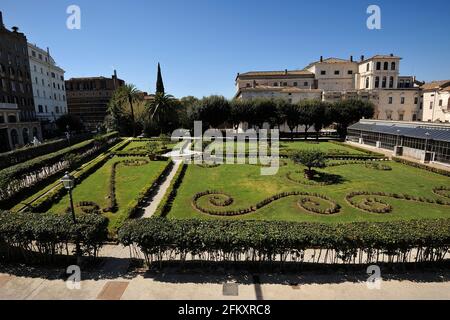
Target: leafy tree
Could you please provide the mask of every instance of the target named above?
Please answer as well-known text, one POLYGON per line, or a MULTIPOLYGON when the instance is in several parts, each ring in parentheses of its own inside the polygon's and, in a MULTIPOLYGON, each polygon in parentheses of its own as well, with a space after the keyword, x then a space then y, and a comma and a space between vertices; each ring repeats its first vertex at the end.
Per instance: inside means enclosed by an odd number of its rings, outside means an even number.
POLYGON ((195 106, 199 104, 199 99, 193 96, 187 96, 180 99, 179 99, 178 103, 179 107, 177 108, 178 112, 178 120, 181 127, 187 129, 193 129, 193 124, 194 120, 193 118, 194 110, 195 106))
POLYGON ((205 97, 199 101, 194 110, 193 119, 198 120, 203 122, 203 129, 212 128, 217 128, 229 119, 230 112, 229 103, 227 99, 222 96, 212 95, 214 96, 205 97))
POLYGON ((118 88, 114 93, 109 106, 109 113, 113 115, 118 119, 123 118, 124 109, 125 104, 129 106, 131 113, 132 135, 134 138, 136 135, 136 125, 134 108, 133 104, 143 100, 143 95, 135 86, 131 84, 127 84, 118 88))
POLYGON ((253 101, 253 123, 260 129, 263 127, 264 123, 268 123, 271 128, 279 123, 278 118, 277 107, 276 102, 272 99, 259 98, 254 100, 253 101))
POLYGON ((300 113, 300 109, 298 105, 296 104, 292 104, 283 99, 281 99, 277 101, 277 108, 279 116, 279 117, 282 121, 282 123, 285 123, 289 128, 291 132, 291 139, 293 139, 293 132, 295 128, 299 125, 300 113))
POLYGON ((306 141, 308 137, 308 132, 310 128, 314 125, 314 116, 315 110, 320 102, 321 101, 311 100, 304 100, 299 102, 298 106, 299 110, 299 116, 298 121, 300 125, 304 126, 305 138, 306 141))
POLYGON ((315 176, 315 171, 311 168, 321 168, 325 167, 325 154, 319 150, 309 149, 311 150, 300 150, 293 154, 292 158, 295 163, 304 165, 308 168, 305 171, 305 176, 307 179, 311 179, 315 176))
POLYGON ((347 134, 347 128, 352 124, 357 122, 363 118, 372 118, 374 114, 374 106, 371 102, 367 101, 359 100, 343 100, 337 102, 331 106, 331 112, 333 116, 333 120, 336 124, 337 130, 339 135, 344 139, 347 134))
POLYGON ((76 116, 71 114, 65 114, 60 117, 55 122, 57 127, 60 132, 66 132, 68 126, 70 131, 74 131, 79 132, 83 130, 83 125, 79 117, 76 116))
POLYGON ((150 120, 156 124, 159 128, 161 133, 170 131, 170 127, 174 124, 174 120, 176 119, 176 106, 175 108, 176 101, 173 96, 165 93, 157 92, 150 101, 147 106, 149 114, 150 120))
POLYGON ((159 141, 151 141, 146 144, 146 150, 151 158, 154 158, 160 149, 161 147, 161 145, 159 141))
POLYGON ((326 102, 319 102, 313 112, 312 119, 314 129, 316 132, 316 140, 318 140, 319 139, 320 131, 325 127, 329 126, 332 122, 331 118, 332 114, 330 112, 330 104, 326 102))
POLYGON ((253 103, 251 100, 233 99, 230 103, 230 110, 229 121, 233 128, 233 129, 237 130, 240 124, 244 122, 251 123, 254 109, 253 108, 253 103))

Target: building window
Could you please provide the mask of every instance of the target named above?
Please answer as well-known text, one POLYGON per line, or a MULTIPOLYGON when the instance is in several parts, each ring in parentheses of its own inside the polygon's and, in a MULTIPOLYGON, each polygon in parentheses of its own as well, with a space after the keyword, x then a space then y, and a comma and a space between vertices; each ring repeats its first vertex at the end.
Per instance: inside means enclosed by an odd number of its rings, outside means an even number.
POLYGON ((391 75, 389 82, 389 88, 393 88, 394 86, 394 79, 391 75))
POLYGON ((389 101, 388 102, 389 104, 393 104, 393 97, 389 97, 389 101))
POLYGON ((38 106, 38 111, 39 113, 43 113, 43 106, 41 105, 38 106))
POLYGON ((334 73, 335 75, 339 75, 340 73, 340 71, 339 70, 335 70, 334 73))
POLYGON ((391 64, 391 70, 394 70, 392 71, 396 70, 396 64, 397 63, 393 62, 391 64))
POLYGON ((251 86, 250 83, 246 83, 246 87, 249 88, 251 86))
POLYGON ((387 78, 385 77, 383 77, 382 84, 382 88, 386 88, 387 82, 387 78))
POLYGON ((353 70, 348 70, 348 75, 352 75, 353 74, 353 70))
POLYGON ((295 82, 294 81, 293 86, 298 86, 298 84, 299 83, 295 82))
POLYGON ((414 100, 414 104, 417 105, 418 103, 418 97, 415 97, 414 100))
POLYGON ((401 104, 405 104, 405 97, 401 97, 401 104))
POLYGON ((442 106, 443 104, 443 100, 441 100, 443 99, 439 100, 439 106, 442 106))
POLYGON ((306 87, 310 85, 309 84, 308 82, 304 82, 304 86, 306 87))
POLYGON ((36 52, 34 51, 32 51, 32 56, 35 57, 36 57, 36 52))
POLYGON ((376 66, 376 70, 381 70, 381 62, 377 62, 376 66))
POLYGON ((42 54, 39 54, 38 56, 41 61, 42 59, 42 54))
POLYGON ((388 70, 388 66, 389 66, 388 62, 384 62, 384 70, 388 70))
POLYGON ((375 79, 375 88, 379 88, 380 77, 379 79, 378 75, 375 79))
POLYGON ((321 75, 326 75, 326 71, 324 70, 322 70, 321 73, 321 75))
POLYGON ((431 100, 430 105, 430 109, 433 109, 433 102, 431 100))
POLYGON ((288 85, 287 82, 283 82, 283 86, 287 87, 286 86, 288 85))
POLYGON ((415 114, 413 114, 412 119, 413 121, 417 121, 417 115, 415 114))
POLYGON ((404 114, 399 114, 399 121, 403 121, 404 119, 404 114))
POLYGON ((367 73, 370 69, 370 63, 367 63, 366 68, 367 73))
POLYGON ((367 76, 366 81, 366 87, 368 90, 369 86, 369 79, 367 76))
POLYGON ((59 108, 57 105, 55 108, 55 111, 58 115, 59 113, 59 108))

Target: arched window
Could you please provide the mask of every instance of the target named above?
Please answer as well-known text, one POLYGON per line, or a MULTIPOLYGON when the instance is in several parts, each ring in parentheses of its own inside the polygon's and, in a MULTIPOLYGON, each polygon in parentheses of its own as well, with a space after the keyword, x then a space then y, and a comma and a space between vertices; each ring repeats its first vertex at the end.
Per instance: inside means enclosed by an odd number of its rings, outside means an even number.
POLYGON ((381 70, 381 62, 378 61, 376 64, 376 70, 381 70))
POLYGON ((10 133, 11 137, 11 140, 13 148, 19 144, 18 134, 16 130, 17 129, 12 129, 10 133))
POLYGON ((369 88, 369 77, 367 77, 366 80, 366 88, 369 88))
POLYGON ((375 88, 379 88, 379 83, 380 85, 379 81, 380 83, 380 78, 377 76, 375 80, 375 88))
POLYGON ((386 88, 387 82, 387 78, 385 77, 383 77, 382 84, 382 88, 386 88))
POLYGON ((389 82, 389 88, 393 88, 394 86, 394 77, 391 76, 389 82))
POLYGON ((371 70, 370 69, 370 63, 367 63, 366 70, 367 71, 371 70))
POLYGON ((385 62, 384 65, 384 70, 388 70, 388 64, 389 66, 388 62, 385 62))
POLYGON ((391 64, 391 70, 396 70, 396 64, 397 63, 393 62, 391 64))
POLYGON ((29 143, 29 136, 28 129, 26 128, 24 128, 22 132, 23 138, 23 144, 25 145, 29 143))

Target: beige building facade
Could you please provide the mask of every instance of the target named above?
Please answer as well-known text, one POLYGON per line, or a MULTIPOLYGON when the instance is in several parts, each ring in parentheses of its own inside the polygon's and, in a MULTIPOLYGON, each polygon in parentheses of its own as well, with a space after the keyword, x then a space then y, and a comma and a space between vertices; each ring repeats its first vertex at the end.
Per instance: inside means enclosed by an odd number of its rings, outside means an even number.
POLYGON ((443 81, 436 81, 425 84, 421 87, 422 92, 423 121, 434 122, 450 122, 450 80, 445 80, 443 81))
POLYGON ((367 59, 362 55, 357 62, 352 55, 349 59, 329 58, 325 59, 321 56, 318 61, 311 63, 302 70, 284 71, 249 72, 236 75, 236 86, 237 92, 235 97, 239 99, 252 99, 260 97, 269 98, 283 98, 293 103, 308 99, 314 99, 331 102, 348 99, 359 99, 371 101, 375 106, 375 119, 382 120, 411 121, 428 121, 423 117, 422 110, 421 83, 417 82, 414 76, 400 76, 400 69, 401 58, 392 54, 388 55, 376 55, 367 59))

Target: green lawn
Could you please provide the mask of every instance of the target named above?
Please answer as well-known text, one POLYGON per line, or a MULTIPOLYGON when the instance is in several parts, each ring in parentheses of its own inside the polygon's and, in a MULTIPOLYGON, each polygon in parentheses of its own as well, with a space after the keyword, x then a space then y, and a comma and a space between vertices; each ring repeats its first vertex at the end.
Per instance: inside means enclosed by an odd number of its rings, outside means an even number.
MULTIPOLYGON (((194 165, 189 165, 168 217, 173 218, 234 219, 334 222, 367 221, 381 221, 397 219, 406 219, 450 217, 450 207, 436 204, 424 203, 378 196, 370 198, 380 199, 393 207, 392 212, 383 214, 366 212, 352 206, 346 202, 345 196, 352 191, 381 191, 389 193, 404 193, 410 195, 450 201, 450 199, 432 193, 434 187, 450 185, 450 178, 423 170, 414 168, 394 162, 382 162, 392 167, 392 171, 382 171, 368 168, 363 164, 346 165, 326 168, 320 171, 340 176, 343 181, 338 184, 324 186, 316 185, 307 185, 287 179, 287 174, 291 172, 291 177, 295 180, 302 180, 303 174, 294 172, 304 170, 301 166, 286 161, 287 165, 280 168, 278 174, 274 176, 260 176, 260 167, 249 165, 223 165, 212 168, 205 168, 194 165), (235 200, 230 206, 215 206, 209 201, 208 196, 200 198, 197 203, 203 208, 219 211, 248 208, 266 198, 282 192, 297 191, 322 194, 333 200, 342 207, 339 213, 324 215, 310 212, 299 207, 298 202, 301 196, 291 196, 277 200, 253 212, 243 215, 232 217, 223 217, 200 212, 193 207, 192 202, 194 194, 208 190, 221 191, 231 196, 235 200)), ((320 199, 315 199, 317 203, 308 203, 310 207, 329 207, 328 203, 320 199)), ((321 149, 331 148, 336 149, 337 145, 320 144, 321 149)), ((217 195, 214 200, 222 201, 227 198, 217 195)), ((361 201, 363 197, 355 197, 361 201)), ((299 145, 303 143, 294 142, 299 145)))
POLYGON ((280 150, 290 150, 313 149, 317 149, 323 152, 327 153, 336 154, 340 153, 351 154, 366 154, 365 152, 353 149, 354 148, 347 147, 343 145, 336 144, 329 142, 323 142, 317 143, 313 141, 292 141, 294 142, 280 141, 280 150))
MULTIPOLYGON (((139 194, 146 185, 156 180, 160 172, 168 163, 164 161, 150 161, 149 163, 139 166, 126 166, 122 164, 118 165, 116 173, 116 194, 118 206, 118 211, 113 213, 109 212, 103 214, 110 219, 109 226, 110 230, 115 231, 123 222, 127 217, 129 205, 139 194)), ((137 157, 118 158, 116 157, 107 162, 99 169, 76 186, 73 192, 73 196, 75 205, 81 201, 92 201, 99 205, 100 209, 108 206, 108 200, 110 176, 111 168, 113 163, 118 161, 134 159, 144 159, 137 157)), ((49 211, 57 213, 65 212, 69 205, 69 197, 65 196, 57 203, 53 205, 49 211)), ((76 214, 81 214, 80 208, 76 207, 76 214)))

